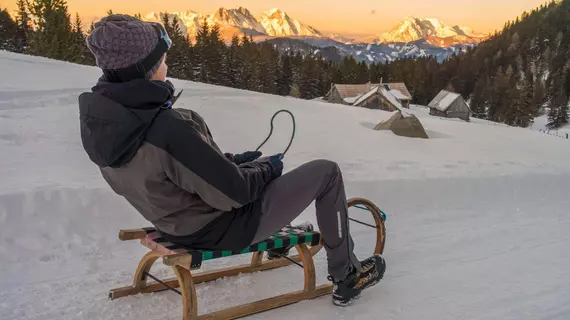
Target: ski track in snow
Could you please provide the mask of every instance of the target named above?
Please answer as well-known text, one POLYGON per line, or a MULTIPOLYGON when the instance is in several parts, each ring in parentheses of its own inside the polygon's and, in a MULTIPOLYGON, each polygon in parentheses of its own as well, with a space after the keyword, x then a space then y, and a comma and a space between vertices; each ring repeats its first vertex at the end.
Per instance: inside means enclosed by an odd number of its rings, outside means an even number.
MULTIPOLYGON (((474 119, 471 123, 428 116, 426 108, 412 106, 432 140, 398 138, 389 131, 375 132, 369 128, 390 117, 390 113, 298 100, 174 80, 177 87, 186 89, 176 106, 192 108, 204 116, 221 148, 232 153, 254 148, 267 135, 271 113, 286 107, 297 116, 297 138, 285 159, 286 171, 314 158, 328 158, 338 162, 344 172, 348 195, 368 197, 387 212, 386 275, 379 285, 368 291, 350 308, 333 307, 328 296, 248 317, 252 319, 331 319, 570 319, 570 232, 568 185, 570 171, 568 142, 525 129, 510 128, 474 119)), ((84 153, 79 138, 77 94, 91 87, 100 73, 95 69, 0 51, 0 67, 15 77, 0 81, 0 189, 0 319, 180 319, 181 312, 180 296, 168 291, 108 300, 108 289, 129 285, 138 261, 146 251, 137 241, 122 242, 117 239, 117 230, 149 226, 122 198, 113 194, 84 153), (54 75, 55 70, 63 71, 65 75, 54 75)), ((302 288, 304 272, 293 266, 272 271, 218 280, 197 286, 201 314, 302 288)), ((370 255, 375 237, 374 229, 351 223, 359 258, 370 255)), ((291 125, 286 116, 276 119, 276 133, 264 149, 267 154, 281 151, 288 141, 291 125)), ((205 270, 249 261, 248 254, 207 262, 205 270)), ((323 250, 316 258, 318 284, 326 281, 326 257, 323 250)), ((158 262, 151 272, 161 277, 173 276, 170 270, 158 262)), ((351 208, 350 215, 369 222, 373 221, 367 212, 351 208)), ((312 205, 297 219, 316 222, 312 205)))

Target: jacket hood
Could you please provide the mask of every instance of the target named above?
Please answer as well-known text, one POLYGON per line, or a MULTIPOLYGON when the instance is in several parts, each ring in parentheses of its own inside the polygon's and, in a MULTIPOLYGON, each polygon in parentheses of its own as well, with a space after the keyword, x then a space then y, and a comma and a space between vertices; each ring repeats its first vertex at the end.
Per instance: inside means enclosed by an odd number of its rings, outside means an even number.
POLYGON ((110 83, 102 79, 92 88, 92 92, 83 93, 79 97, 80 121, 81 138, 83 146, 89 157, 94 163, 101 167, 119 167, 129 162, 134 156, 144 140, 146 133, 161 109, 172 107, 174 88, 170 82, 152 81, 141 79, 123 83, 110 83))

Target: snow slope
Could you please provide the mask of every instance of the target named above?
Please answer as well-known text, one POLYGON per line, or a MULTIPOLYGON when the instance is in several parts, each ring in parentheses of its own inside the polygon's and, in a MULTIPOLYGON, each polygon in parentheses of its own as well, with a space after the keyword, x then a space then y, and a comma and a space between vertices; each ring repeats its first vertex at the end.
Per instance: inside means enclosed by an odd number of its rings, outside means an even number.
POLYGON ((570 138, 570 125, 566 125, 556 129, 550 129, 547 125, 549 122, 548 118, 548 114, 544 114, 534 119, 534 123, 530 127, 530 129, 538 131, 549 135, 558 137, 568 139, 570 138))
MULTIPOLYGON (((409 139, 369 128, 389 117, 390 113, 268 95, 175 80, 176 87, 185 89, 176 106, 194 109, 204 116, 221 148, 231 153, 255 148, 268 132, 270 115, 285 107, 297 116, 297 137, 285 160, 286 172, 311 159, 326 158, 337 161, 343 170, 349 196, 369 197, 388 213, 387 272, 383 281, 348 309, 337 308, 325 297, 249 317, 253 319, 559 319, 570 319, 570 233, 568 186, 570 171, 568 142, 530 130, 493 126, 475 120, 471 123, 429 116, 424 108, 413 108, 432 139, 409 139)), ((145 250, 136 242, 118 242, 117 230, 149 225, 122 199, 112 193, 83 152, 79 137, 77 95, 90 87, 101 73, 96 69, 0 51, 0 68, 7 76, 0 80, 0 251, 0 319, 180 319, 180 297, 169 291, 108 301, 107 290, 130 283, 132 273, 145 250)), ((198 286, 198 306, 204 313, 302 287, 302 271, 294 266, 269 272, 226 279, 198 286)), ((290 122, 285 116, 277 118, 276 135, 262 151, 269 154, 283 150, 289 135, 290 122)), ((362 258, 371 253, 374 231, 352 223, 357 255, 362 258)), ((318 283, 326 282, 326 254, 316 256, 318 283)), ((212 261, 205 268, 247 261, 247 255, 212 261)), ((366 212, 352 209, 350 215, 370 222, 366 212)), ((313 206, 299 218, 315 222, 313 206)), ((159 264, 152 272, 167 277, 171 272, 159 264)))

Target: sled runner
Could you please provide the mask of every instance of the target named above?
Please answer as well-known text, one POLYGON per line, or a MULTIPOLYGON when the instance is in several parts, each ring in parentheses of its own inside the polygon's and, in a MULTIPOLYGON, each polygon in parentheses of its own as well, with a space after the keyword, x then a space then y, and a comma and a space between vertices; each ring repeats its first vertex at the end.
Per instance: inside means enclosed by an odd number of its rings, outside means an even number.
MULTIPOLYGON (((135 272, 133 285, 116 289, 112 289, 109 293, 109 298, 114 299, 135 294, 171 290, 179 293, 182 297, 183 311, 183 320, 198 319, 234 319, 329 294, 332 292, 332 284, 316 285, 315 268, 313 258, 322 248, 321 235, 317 232, 308 232, 293 228, 284 228, 264 241, 253 245, 240 251, 211 251, 197 250, 187 247, 173 244, 164 240, 154 228, 144 228, 129 230, 121 230, 119 234, 120 240, 140 240, 141 244, 151 250, 141 260, 135 272), (274 269, 296 263, 304 268, 304 288, 298 291, 232 307, 204 315, 198 315, 197 300, 195 284, 211 281, 225 277, 274 269), (194 273, 190 271, 200 269, 203 261, 247 253, 253 253, 251 263, 212 271, 194 273), (160 256, 165 265, 172 267, 176 277, 164 280, 160 280, 153 276, 149 272, 153 264, 160 256), (264 252, 271 249, 285 248, 293 245, 299 253, 292 257, 285 257, 273 260, 263 260, 264 252), (157 282, 147 283, 148 277, 157 282)), ((370 211, 375 221, 375 225, 363 224, 376 228, 377 239, 375 245, 374 253, 379 254, 383 253, 386 237, 383 213, 369 200, 362 198, 353 198, 348 201, 348 207, 363 207, 370 211)))

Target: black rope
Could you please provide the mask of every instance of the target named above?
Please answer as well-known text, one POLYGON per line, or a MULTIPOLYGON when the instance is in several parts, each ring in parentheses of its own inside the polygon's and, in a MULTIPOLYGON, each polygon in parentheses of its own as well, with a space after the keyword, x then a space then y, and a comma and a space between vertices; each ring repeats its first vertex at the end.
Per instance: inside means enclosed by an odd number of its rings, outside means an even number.
POLYGON ((149 277, 159 283, 166 287, 166 288, 171 290, 175 292, 180 295, 182 295, 182 293, 178 290, 170 286, 164 282, 155 277, 149 273, 145 271, 146 272, 143 272, 144 275, 149 277))
POLYGON ((373 228, 378 229, 378 227, 374 225, 369 224, 355 219, 349 217, 349 221, 350 220, 357 223, 373 228))
POLYGON ((295 261, 287 256, 277 252, 272 252, 275 254, 276 254, 281 257, 286 259, 300 267, 304 269, 304 266, 301 264, 295 261))
POLYGON ((269 140, 272 135, 274 129, 274 125, 273 122, 276 117, 278 114, 283 112, 288 113, 291 117, 293 125, 292 134, 290 141, 285 150, 282 154, 284 156, 288 151, 291 146, 295 136, 296 126, 295 118, 293 114, 289 111, 284 109, 278 111, 272 116, 270 124, 270 130, 269 134, 265 140, 257 147, 255 151, 259 151, 264 144, 269 140))

